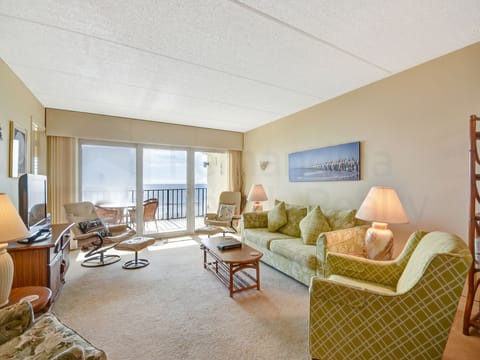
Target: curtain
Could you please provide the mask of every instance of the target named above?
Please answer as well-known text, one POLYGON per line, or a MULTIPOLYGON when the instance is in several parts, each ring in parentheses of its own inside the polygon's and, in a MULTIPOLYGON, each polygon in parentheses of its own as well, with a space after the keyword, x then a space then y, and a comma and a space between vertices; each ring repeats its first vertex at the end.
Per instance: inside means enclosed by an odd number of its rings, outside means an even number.
POLYGON ((63 223, 67 222, 63 207, 64 204, 77 201, 77 139, 57 136, 47 136, 47 166, 48 188, 48 205, 53 224, 63 223))
MULTIPOLYGON (((243 190, 242 162, 242 151, 230 150, 229 153, 230 174, 229 175, 229 185, 230 191, 238 191, 242 192, 243 190)), ((242 194, 242 204, 241 208, 243 209, 246 202, 246 197, 242 194)))

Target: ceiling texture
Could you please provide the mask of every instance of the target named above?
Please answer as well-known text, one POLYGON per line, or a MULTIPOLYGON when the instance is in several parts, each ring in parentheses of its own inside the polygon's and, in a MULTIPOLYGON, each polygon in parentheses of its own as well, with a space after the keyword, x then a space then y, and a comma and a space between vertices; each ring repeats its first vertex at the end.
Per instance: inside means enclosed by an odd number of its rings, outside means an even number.
POLYGON ((150 0, 0 0, 0 56, 45 107, 244 132, 384 78, 429 60, 480 41, 480 0, 150 0))

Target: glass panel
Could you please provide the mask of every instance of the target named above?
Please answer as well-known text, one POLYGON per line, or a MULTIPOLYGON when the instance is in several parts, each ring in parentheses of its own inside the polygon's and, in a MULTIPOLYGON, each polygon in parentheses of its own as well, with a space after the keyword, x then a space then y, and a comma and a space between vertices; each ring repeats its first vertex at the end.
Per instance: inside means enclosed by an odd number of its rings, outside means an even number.
POLYGON ((132 147, 90 144, 81 144, 81 199, 84 201, 90 201, 99 207, 97 211, 100 217, 107 223, 124 223, 128 221, 128 209, 134 206, 134 199, 136 179, 136 149, 132 147))
POLYGON ((218 199, 221 192, 228 190, 228 180, 229 166, 227 153, 203 152, 195 152, 195 229, 205 226, 204 223, 204 217, 206 213, 216 213, 218 208, 218 199))
POLYGON ((187 151, 183 150, 144 148, 143 155, 143 189, 144 211, 144 234, 187 231, 187 151), (154 213, 148 212, 146 207, 147 201, 154 199, 158 201, 158 206, 154 213))

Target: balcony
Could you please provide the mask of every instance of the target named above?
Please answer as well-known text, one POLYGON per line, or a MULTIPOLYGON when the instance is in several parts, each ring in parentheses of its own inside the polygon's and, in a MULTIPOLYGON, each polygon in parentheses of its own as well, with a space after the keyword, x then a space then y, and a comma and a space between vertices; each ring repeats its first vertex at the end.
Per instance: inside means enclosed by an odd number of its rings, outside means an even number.
MULTIPOLYGON (((159 203, 158 207, 155 213, 159 233, 166 233, 186 230, 187 216, 187 190, 182 184, 177 187, 153 188, 143 190, 143 200, 152 199, 158 199, 159 203)), ((117 216, 108 217, 100 215, 106 223, 116 223, 125 222, 130 223, 128 214, 128 210, 135 206, 136 202, 136 194, 134 190, 129 190, 125 192, 99 191, 83 191, 82 198, 95 204, 116 211, 117 216), (118 199, 123 199, 123 201, 118 201, 118 199)), ((195 228, 202 227, 207 205, 207 187, 195 187, 194 196, 194 204, 195 228)), ((144 230, 145 234, 157 233, 157 230, 154 222, 146 222, 144 230)))

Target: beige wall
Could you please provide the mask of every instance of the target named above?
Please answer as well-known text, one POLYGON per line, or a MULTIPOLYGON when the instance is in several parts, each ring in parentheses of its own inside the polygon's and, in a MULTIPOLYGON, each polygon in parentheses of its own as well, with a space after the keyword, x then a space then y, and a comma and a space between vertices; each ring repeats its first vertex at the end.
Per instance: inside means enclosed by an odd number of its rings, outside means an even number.
POLYGON ((49 108, 46 112, 47 122, 47 135, 74 137, 85 139, 89 139, 113 141, 137 143, 179 146, 208 149, 242 150, 243 144, 243 134, 238 132, 226 131, 164 123, 86 113, 54 109, 49 108))
MULTIPOLYGON (((11 70, 4 61, 0 58, 0 125, 2 136, 0 143, 0 192, 5 192, 16 206, 18 203, 18 179, 8 177, 8 170, 9 146, 9 123, 11 119, 20 127, 27 130, 27 168, 30 172, 31 161, 30 158, 31 120, 45 128, 45 110, 41 103, 36 99, 23 83, 11 70)), ((40 154, 40 168, 42 173, 45 173, 46 165, 46 154, 40 154)))
POLYGON ((416 229, 430 230, 439 229, 456 233, 466 239, 468 222, 469 186, 468 158, 469 150, 468 132, 469 116, 475 113, 480 115, 480 42, 465 49, 437 59, 404 72, 256 129, 245 134, 244 147, 245 185, 246 191, 254 183, 263 183, 269 198, 266 208, 272 207, 274 199, 281 199, 294 203, 319 204, 327 208, 358 208, 370 187, 374 185, 392 186, 396 188, 410 219, 410 224, 391 226, 399 241, 403 241, 409 233, 416 229), (362 180, 350 182, 326 182, 290 183, 288 179, 288 153, 350 142, 361 141, 362 180), (259 160, 269 160, 269 167, 262 172, 258 165, 259 160))

